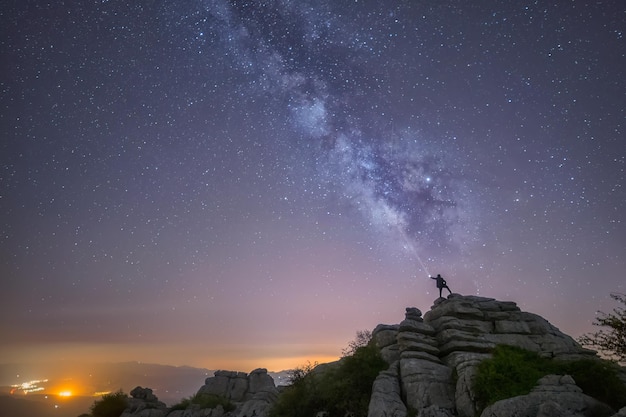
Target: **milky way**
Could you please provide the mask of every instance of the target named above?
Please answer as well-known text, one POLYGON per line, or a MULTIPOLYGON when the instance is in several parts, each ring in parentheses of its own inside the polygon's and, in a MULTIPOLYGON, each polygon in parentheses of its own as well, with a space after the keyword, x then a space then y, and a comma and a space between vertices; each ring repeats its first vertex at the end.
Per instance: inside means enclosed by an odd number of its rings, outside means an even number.
POLYGON ((277 368, 338 356, 355 331, 401 320, 408 305, 427 310, 436 296, 428 275, 441 273, 455 292, 512 300, 575 336, 589 330, 596 310, 611 310, 610 292, 625 292, 626 243, 624 174, 626 151, 624 134, 626 61, 626 8, 616 4, 549 3, 469 4, 462 2, 273 1, 233 2, 214 0, 140 3, 115 1, 64 4, 14 1, 3 9, 0 179, 2 304, 2 356, 16 361, 89 355, 114 360, 128 359, 248 370, 260 366, 277 368))

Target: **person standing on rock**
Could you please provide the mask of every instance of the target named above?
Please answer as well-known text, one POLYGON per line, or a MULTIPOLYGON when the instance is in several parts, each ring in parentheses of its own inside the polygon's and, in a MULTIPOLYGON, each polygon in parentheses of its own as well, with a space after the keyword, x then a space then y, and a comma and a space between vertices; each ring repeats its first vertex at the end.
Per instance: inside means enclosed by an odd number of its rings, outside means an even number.
POLYGON ((432 279, 436 280, 436 285, 439 290, 439 297, 442 298, 442 291, 444 288, 448 290, 451 295, 451 291, 446 282, 445 279, 442 278, 440 274, 439 274, 435 277, 429 277, 432 279))

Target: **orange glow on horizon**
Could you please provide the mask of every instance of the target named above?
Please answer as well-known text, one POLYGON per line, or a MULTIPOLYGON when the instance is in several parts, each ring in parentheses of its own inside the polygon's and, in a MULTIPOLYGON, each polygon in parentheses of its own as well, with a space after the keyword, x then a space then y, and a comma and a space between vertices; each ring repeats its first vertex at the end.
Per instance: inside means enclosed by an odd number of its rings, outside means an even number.
POLYGON ((275 372, 297 368, 310 364, 310 365, 333 362, 340 358, 336 356, 299 356, 301 357, 277 358, 267 358, 257 361, 263 364, 263 367, 275 372))
POLYGON ((71 390, 63 390, 58 393, 59 396, 64 397, 71 397, 73 395, 71 390))

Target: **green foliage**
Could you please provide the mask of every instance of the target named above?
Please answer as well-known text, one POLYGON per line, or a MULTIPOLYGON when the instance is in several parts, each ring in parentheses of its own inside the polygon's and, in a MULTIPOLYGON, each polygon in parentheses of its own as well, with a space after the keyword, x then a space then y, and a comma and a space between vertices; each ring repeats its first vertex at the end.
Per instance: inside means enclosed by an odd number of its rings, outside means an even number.
POLYGON ((342 416, 352 413, 356 417, 365 417, 367 413, 373 381, 379 373, 388 366, 373 343, 365 345, 354 346, 353 354, 344 357, 334 366, 326 368, 322 371, 313 367, 310 363, 303 367, 295 370, 291 376, 292 384, 285 389, 270 412, 270 417, 313 417, 320 411, 327 411, 330 416, 342 416))
POLYGON ((538 379, 547 374, 546 370, 547 360, 540 357, 536 354, 516 347, 502 345, 495 348, 493 354, 493 358, 485 360, 479 364, 477 373, 474 383, 474 389, 478 405, 481 409, 497 401, 519 395, 527 394, 535 386, 538 379))
POLYGON ((234 411, 236 407, 232 402, 225 398, 217 395, 205 393, 197 393, 190 397, 182 399, 180 402, 171 407, 171 410, 184 410, 195 404, 200 409, 213 409, 221 405, 224 411, 227 412, 234 411))
POLYGON ((103 395, 101 400, 96 400, 90 409, 91 413, 93 417, 119 417, 128 406, 128 396, 120 390, 116 392, 103 395))
POLYGON ((491 359, 485 360, 479 364, 474 386, 477 404, 481 410, 497 401, 515 396, 528 394, 536 384, 541 377, 551 374, 564 375, 571 375, 584 393, 610 405, 618 410, 626 404, 626 388, 619 378, 616 365, 608 361, 593 359, 574 361, 556 361, 541 357, 535 353, 516 347, 502 345, 495 348, 491 359))
MULTIPOLYGON (((594 320, 593 325, 606 328, 597 332, 585 334, 579 338, 579 342, 583 345, 598 349, 608 357, 619 361, 626 362, 626 309, 623 307, 616 307, 611 314, 598 312, 599 316, 594 320)), ((622 294, 614 293, 610 295, 613 299, 626 306, 626 295, 622 294)))
POLYGON ((589 359, 576 361, 559 363, 562 373, 571 375, 574 379, 577 385, 582 389, 584 393, 597 399, 607 404, 616 409, 626 406, 626 387, 618 376, 618 367, 615 363, 604 360, 598 360, 589 359))

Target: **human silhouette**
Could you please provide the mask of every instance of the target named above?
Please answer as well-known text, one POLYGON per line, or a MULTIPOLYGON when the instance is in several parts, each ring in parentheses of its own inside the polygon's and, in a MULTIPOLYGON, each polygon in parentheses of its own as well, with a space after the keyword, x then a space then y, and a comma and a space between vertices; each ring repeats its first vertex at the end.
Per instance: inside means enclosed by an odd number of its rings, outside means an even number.
POLYGON ((446 282, 445 279, 442 278, 440 274, 439 274, 435 277, 429 277, 432 279, 436 280, 436 285, 439 290, 439 297, 442 298, 442 291, 444 288, 448 290, 451 295, 451 291, 446 282))

